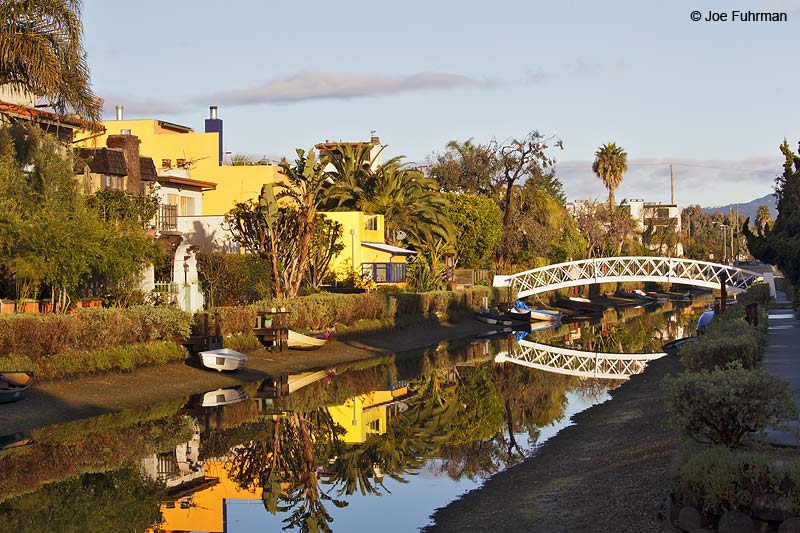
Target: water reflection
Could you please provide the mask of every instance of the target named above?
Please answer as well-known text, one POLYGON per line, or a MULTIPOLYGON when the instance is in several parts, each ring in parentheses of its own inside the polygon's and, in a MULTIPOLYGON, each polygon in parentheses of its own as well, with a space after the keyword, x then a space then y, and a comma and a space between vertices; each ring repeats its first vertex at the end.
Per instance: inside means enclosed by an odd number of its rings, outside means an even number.
POLYGON ((565 325, 531 334, 519 341, 506 339, 441 346, 413 354, 400 354, 318 371, 285 376, 138 409, 36 430, 29 437, 33 444, 0 452, 0 477, 3 481, 0 514, 5 529, 23 531, 117 530, 188 531, 244 531, 282 527, 299 531, 370 530, 375 522, 389 520, 399 531, 425 526, 430 513, 493 474, 528 457, 540 442, 564 425, 571 414, 606 397, 607 390, 617 383, 543 371, 512 364, 495 364, 497 353, 510 352, 509 345, 550 344, 573 350, 608 348, 644 351, 678 335, 691 323, 690 312, 668 304, 645 314, 634 311, 609 313, 597 321, 565 325))

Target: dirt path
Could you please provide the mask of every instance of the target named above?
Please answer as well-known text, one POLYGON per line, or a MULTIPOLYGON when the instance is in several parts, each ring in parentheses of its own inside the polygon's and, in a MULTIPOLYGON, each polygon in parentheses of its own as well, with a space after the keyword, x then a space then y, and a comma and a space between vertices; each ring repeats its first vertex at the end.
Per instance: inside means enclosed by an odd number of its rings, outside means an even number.
POLYGON ((670 426, 660 387, 663 376, 675 374, 681 369, 677 358, 667 357, 650 364, 645 373, 634 377, 615 391, 612 400, 593 407, 574 417, 577 424, 566 428, 542 446, 536 456, 491 478, 484 485, 434 513, 435 525, 425 531, 467 532, 481 531, 532 532, 634 532, 660 531, 652 517, 656 501, 668 492, 670 466, 678 440, 670 426))
POLYGON ((440 341, 462 338, 490 330, 491 326, 472 320, 466 320, 457 324, 427 325, 403 328, 357 340, 331 341, 321 349, 314 351, 292 351, 271 353, 263 349, 248 353, 250 357, 246 368, 239 372, 222 374, 201 369, 181 363, 141 368, 129 373, 108 373, 71 379, 37 383, 26 399, 16 403, 0 405, 0 436, 44 426, 131 408, 258 380, 287 373, 325 367, 380 355, 430 346, 440 341))

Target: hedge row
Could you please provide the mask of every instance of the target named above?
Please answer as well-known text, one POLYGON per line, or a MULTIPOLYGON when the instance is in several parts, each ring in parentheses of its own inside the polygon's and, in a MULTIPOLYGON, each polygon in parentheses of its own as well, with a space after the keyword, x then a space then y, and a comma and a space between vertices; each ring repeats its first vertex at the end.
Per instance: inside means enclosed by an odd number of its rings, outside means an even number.
POLYGON ((172 341, 151 341, 140 343, 103 347, 92 350, 69 350, 55 354, 37 357, 19 356, 0 357, 0 372, 7 372, 23 370, 33 370, 38 379, 50 379, 115 370, 122 371, 131 371, 136 368, 147 365, 162 365, 170 362, 185 360, 188 351, 181 345, 172 341))
POLYGON ((408 317, 426 317, 441 320, 452 320, 481 307, 484 296, 493 301, 493 289, 488 287, 475 287, 470 289, 452 292, 438 291, 423 293, 406 293, 388 294, 380 293, 340 294, 322 293, 275 303, 267 302, 241 307, 217 307, 211 312, 219 315, 222 335, 248 332, 254 326, 259 313, 269 311, 275 307, 284 307, 289 314, 289 324, 291 328, 300 331, 319 330, 339 324, 351 327, 362 321, 379 321, 389 327, 408 317))
POLYGON ((193 316, 176 308, 167 307, 138 306, 125 309, 83 309, 74 314, 1 315, 0 320, 0 353, 4 356, 23 356, 34 360, 75 350, 84 351, 161 340, 173 340, 188 336, 193 316))

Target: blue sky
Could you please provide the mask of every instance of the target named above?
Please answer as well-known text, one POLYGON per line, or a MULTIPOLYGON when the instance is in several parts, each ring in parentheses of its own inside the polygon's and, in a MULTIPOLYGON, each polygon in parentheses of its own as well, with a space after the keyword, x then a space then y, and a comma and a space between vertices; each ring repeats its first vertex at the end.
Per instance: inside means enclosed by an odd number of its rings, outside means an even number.
POLYGON ((793 67, 800 33, 800 0, 629 2, 408 1, 391 5, 380 2, 330 2, 168 0, 127 3, 84 0, 84 38, 95 91, 106 100, 107 118, 113 117, 114 104, 124 104, 127 118, 158 118, 191 126, 201 132, 210 105, 217 105, 224 124, 227 151, 282 156, 325 139, 357 140, 368 138, 372 129, 389 145, 386 153, 421 162, 452 139, 483 141, 523 136, 527 131, 557 132, 565 147, 554 154, 560 162, 559 173, 571 198, 602 198, 606 193, 589 168, 596 148, 614 140, 629 153, 630 168, 616 196, 669 201, 669 162, 675 163, 677 202, 710 205, 749 200, 771 192, 773 178, 781 169, 777 146, 785 136, 794 146, 800 137, 800 111, 793 89, 800 85, 800 72, 793 67), (730 12, 734 9, 788 12, 787 23, 691 22, 690 13, 694 10, 730 12))

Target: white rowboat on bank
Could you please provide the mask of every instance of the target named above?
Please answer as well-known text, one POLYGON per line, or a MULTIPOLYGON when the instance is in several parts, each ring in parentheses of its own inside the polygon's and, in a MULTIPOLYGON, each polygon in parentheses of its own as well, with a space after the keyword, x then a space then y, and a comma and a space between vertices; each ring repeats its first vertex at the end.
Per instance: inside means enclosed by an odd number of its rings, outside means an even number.
POLYGON ((227 348, 204 351, 199 352, 200 359, 203 365, 207 368, 219 371, 233 371, 244 367, 247 360, 247 356, 234 350, 227 348))
POLYGON ((309 350, 317 349, 325 345, 328 339, 308 336, 299 333, 289 329, 288 334, 287 344, 290 349, 309 350))

